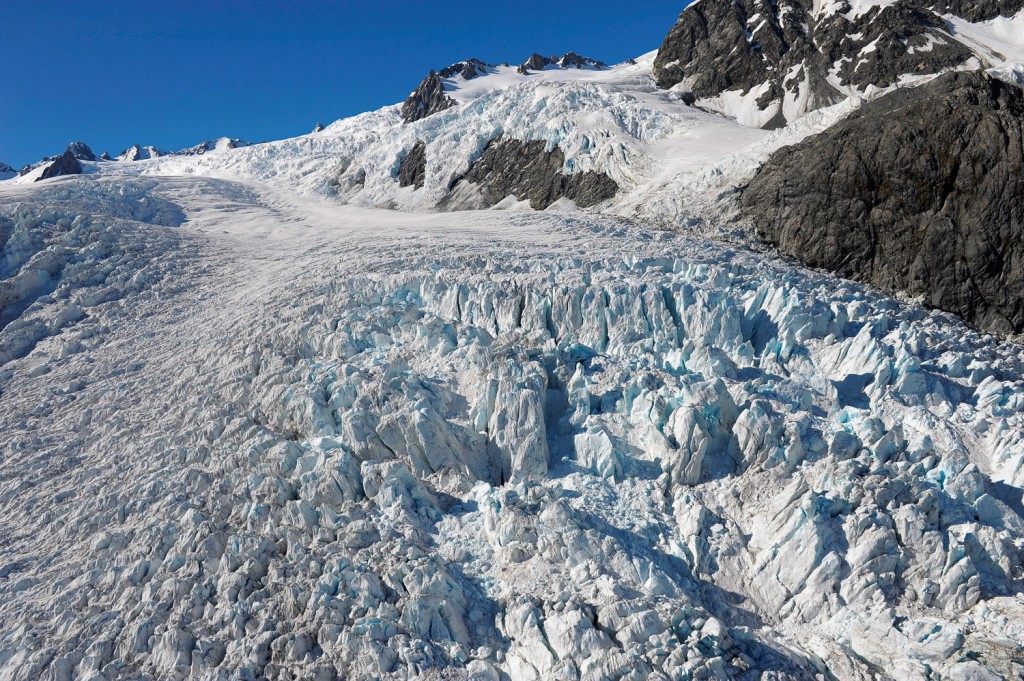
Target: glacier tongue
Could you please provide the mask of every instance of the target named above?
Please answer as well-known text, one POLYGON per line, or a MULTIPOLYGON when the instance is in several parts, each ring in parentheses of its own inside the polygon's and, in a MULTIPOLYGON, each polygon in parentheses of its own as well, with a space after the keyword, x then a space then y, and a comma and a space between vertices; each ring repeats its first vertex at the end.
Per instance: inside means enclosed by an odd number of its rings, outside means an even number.
MULTIPOLYGON (((4 356, 0 372, 2 544, 0 559, 0 678, 407 678, 534 679, 817 678, 872 678, 881 669, 898 678, 992 678, 1020 673, 1024 523, 1020 513, 1022 406, 1019 349, 839 280, 697 239, 633 228, 596 216, 488 212, 429 216, 292 204, 281 196, 214 179, 165 182, 81 179, 61 182, 46 190, 90 197, 81 213, 35 219, 56 196, 20 189, 20 206, 3 214, 13 245, 3 282, 29 280, 42 257, 85 265, 83 283, 66 264, 49 292, 17 284, 17 317, 48 328, 26 350, 4 356), (105 251, 75 236, 86 225, 119 245, 105 251), (154 277, 148 244, 158 244, 166 273, 154 277), (121 295, 91 295, 92 286, 116 286, 121 295), (185 228, 167 227, 169 215, 189 215, 185 228)), ((21 332, 16 321, 0 331, 4 348, 21 332)))

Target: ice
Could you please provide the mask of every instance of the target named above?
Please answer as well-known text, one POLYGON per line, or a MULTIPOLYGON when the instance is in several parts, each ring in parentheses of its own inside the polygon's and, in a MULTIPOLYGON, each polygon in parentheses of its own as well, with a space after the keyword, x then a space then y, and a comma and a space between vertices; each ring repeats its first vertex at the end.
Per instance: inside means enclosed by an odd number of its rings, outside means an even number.
POLYGON ((827 665, 851 679, 880 663, 910 678, 1008 668, 1024 634, 978 609, 1018 616, 1023 521, 1020 514, 1021 368, 1018 349, 856 286, 692 237, 624 227, 613 218, 541 213, 409 214, 336 207, 216 179, 82 178, 15 191, 7 277, 23 277, 38 254, 61 247, 54 291, 21 288, 3 342, 35 322, 47 332, 2 367, 6 525, 11 531, 0 568, 0 678, 109 676, 218 678, 222 675, 411 678, 456 668, 472 678, 651 678, 741 676, 744 669, 774 669, 807 678, 827 665), (981 647, 989 652, 974 670, 963 653, 981 647), (116 248, 76 237, 87 229, 116 248))
MULTIPOLYGON (((85 163, 86 175, 31 184, 32 174, 0 184, 0 678, 552 679, 836 678, 982 678, 1020 675, 1024 533, 1024 369, 1019 346, 978 334, 955 320, 745 247, 693 236, 695 230, 737 238, 721 208, 767 153, 826 127, 860 105, 851 99, 770 134, 692 107, 653 87, 649 56, 601 71, 547 70, 524 77, 502 67, 453 91, 459 106, 407 126, 390 106, 287 141, 119 163, 85 163), (510 196, 494 211, 433 213, 451 184, 498 134, 562 148, 567 172, 603 171, 621 187, 615 198, 586 213, 567 203, 535 213, 510 196), (424 188, 398 188, 398 161, 419 139, 428 143, 424 188)), ((963 40, 1006 39, 1019 18, 955 28, 963 40)))

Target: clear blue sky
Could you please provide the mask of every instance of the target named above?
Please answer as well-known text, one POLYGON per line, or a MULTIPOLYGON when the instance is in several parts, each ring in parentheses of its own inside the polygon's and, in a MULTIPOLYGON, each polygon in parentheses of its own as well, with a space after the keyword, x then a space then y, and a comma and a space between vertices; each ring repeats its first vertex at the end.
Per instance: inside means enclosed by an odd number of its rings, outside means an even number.
POLYGON ((98 154, 106 150, 114 154, 135 143, 173 150, 223 135, 256 141, 286 138, 308 132, 319 119, 325 123, 402 100, 429 70, 472 56, 491 62, 522 61, 533 52, 561 54, 569 49, 613 64, 657 48, 688 0, 591 0, 583 2, 494 3, 486 2, 367 0, 326 1, 198 0, 1 0, 0 5, 0 45, 5 63, 0 69, 0 161, 17 167, 61 151, 69 141, 84 140, 98 154))

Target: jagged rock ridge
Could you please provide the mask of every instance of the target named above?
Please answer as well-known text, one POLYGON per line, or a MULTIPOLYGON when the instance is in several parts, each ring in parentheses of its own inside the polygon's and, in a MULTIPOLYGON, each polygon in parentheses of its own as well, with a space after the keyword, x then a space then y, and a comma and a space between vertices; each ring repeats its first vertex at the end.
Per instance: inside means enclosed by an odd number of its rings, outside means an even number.
POLYGON ((408 123, 417 121, 433 114, 455 106, 455 101, 445 94, 444 87, 440 77, 433 69, 416 89, 409 96, 401 107, 401 115, 404 121, 408 123))
POLYGON ((549 66, 558 66, 562 68, 604 68, 608 65, 603 62, 579 55, 571 51, 561 57, 554 55, 549 58, 535 53, 520 65, 517 70, 521 75, 529 72, 542 70, 549 66))
MULTIPOLYGON (((456 78, 460 76, 467 81, 486 75, 498 67, 474 58, 458 62, 438 71, 432 71, 409 96, 401 106, 401 116, 405 122, 410 123, 455 106, 456 101, 446 94, 443 80, 456 78)), ((519 74, 527 74, 531 71, 539 71, 552 66, 581 69, 586 68, 599 69, 608 67, 605 63, 570 52, 560 57, 556 55, 550 57, 534 54, 517 68, 519 74)))
POLYGON ((755 177, 741 197, 744 208, 767 240, 804 262, 893 291, 905 291, 940 309, 953 312, 983 327, 1005 333, 1024 330, 1024 91, 979 72, 947 74, 920 88, 900 90, 867 105, 856 114, 822 134, 776 153, 755 177))
POLYGON ((808 0, 703 0, 685 9, 662 45, 654 65, 654 74, 660 88, 676 88, 691 101, 713 99, 725 93, 751 98, 735 110, 726 105, 724 112, 745 117, 741 122, 777 129, 810 111, 838 102, 853 92, 862 92, 869 86, 887 87, 898 82, 901 77, 934 74, 969 63, 977 54, 952 36, 941 12, 952 12, 973 20, 1015 13, 1024 6, 1021 0, 1005 0, 990 3, 948 2, 937 8, 924 0, 902 0, 853 9, 849 2, 812 2, 808 0))

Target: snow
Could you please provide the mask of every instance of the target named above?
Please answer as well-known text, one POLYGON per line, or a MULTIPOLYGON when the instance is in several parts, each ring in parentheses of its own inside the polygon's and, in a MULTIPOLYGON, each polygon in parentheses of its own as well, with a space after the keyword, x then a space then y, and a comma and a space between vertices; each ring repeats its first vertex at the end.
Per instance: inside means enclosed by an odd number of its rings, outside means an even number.
POLYGON ((964 650, 985 647, 994 666, 1024 643, 1017 589, 1023 526, 1020 509, 1023 368, 1018 347, 978 335, 947 316, 930 314, 843 281, 699 238, 627 225, 617 218, 577 212, 406 213, 339 205, 265 183, 187 176, 154 178, 98 175, 3 187, 0 223, 12 229, 4 282, 31 281, 43 262, 55 263, 49 285, 16 287, 3 306, 22 310, 0 332, 4 349, 31 338, 0 365, 5 546, 0 566, 0 679, 53 675, 161 678, 254 676, 414 678, 451 665, 485 678, 735 676, 748 667, 808 675, 827 666, 849 679, 883 662, 906 678, 977 672, 964 650))
MULTIPOLYGON (((477 80, 448 82, 459 106, 406 126, 394 106, 336 122, 314 135, 238 148, 224 137, 197 154, 83 165, 86 174, 34 183, 32 175, 0 183, 0 681, 30 678, 672 679, 677 678, 872 678, 879 670, 906 679, 1013 677, 1024 641, 1024 506, 1024 363, 1019 345, 978 334, 958 321, 752 249, 729 227, 728 200, 772 151, 829 127, 861 105, 863 92, 767 133, 655 89, 648 56, 603 70, 547 69, 524 76, 501 66, 477 80), (492 210, 437 213, 449 183, 499 134, 560 146, 569 172, 604 171, 620 185, 620 194, 590 212, 563 201, 540 213, 511 196, 492 210), (398 161, 418 139, 428 142, 426 182, 420 190, 397 187, 398 161)), ((1019 19, 956 28, 993 46, 1019 19)), ((784 100, 787 113, 807 105, 806 83, 784 100)))
POLYGON ((989 21, 972 23, 952 15, 944 17, 954 38, 967 46, 981 56, 987 66, 997 75, 1009 75, 1008 80, 1015 83, 1014 73, 1020 73, 1024 68, 1024 10, 1013 17, 998 17, 989 21))

